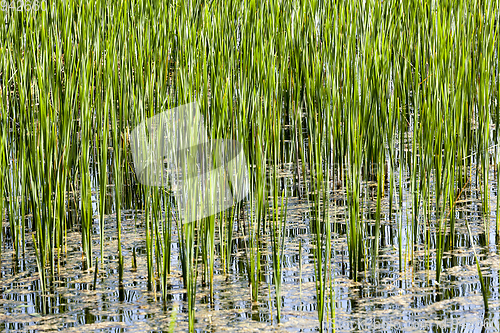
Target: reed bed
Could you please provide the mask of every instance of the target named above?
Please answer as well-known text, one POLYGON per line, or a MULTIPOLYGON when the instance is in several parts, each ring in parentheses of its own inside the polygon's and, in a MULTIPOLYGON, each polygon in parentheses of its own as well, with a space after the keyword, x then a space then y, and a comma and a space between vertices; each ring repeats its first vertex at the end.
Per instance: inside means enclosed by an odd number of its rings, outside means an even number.
MULTIPOLYGON (((278 323, 281 318, 283 253, 286 242, 288 196, 297 196, 310 206, 319 325, 322 330, 329 315, 334 326, 335 298, 333 291, 333 226, 340 223, 329 213, 336 188, 345 190, 346 211, 344 235, 347 239, 349 279, 360 281, 367 278, 376 285, 382 222, 391 223, 397 230, 400 272, 415 266, 414 248, 425 246, 428 265, 435 252, 436 275, 428 284, 440 286, 443 255, 455 247, 456 201, 473 186, 480 189, 485 233, 500 234, 498 213, 490 224, 491 166, 498 168, 499 70, 499 0, 478 0, 451 2, 415 1, 242 1, 95 1, 87 2, 52 2, 45 11, 0 11, 0 113, 0 217, 5 226, 0 229, 0 249, 12 245, 17 258, 23 256, 26 242, 32 240, 37 259, 40 291, 49 292, 65 254, 66 231, 77 227, 81 232, 82 269, 86 269, 106 260, 103 236, 105 217, 113 211, 117 232, 119 281, 130 264, 123 262, 121 238, 122 207, 144 212, 149 290, 162 290, 157 299, 166 303, 173 243, 179 244, 183 280, 189 307, 189 331, 195 331, 196 286, 208 283, 213 303, 214 262, 221 261, 224 275, 230 276, 235 245, 234 230, 239 224, 243 228, 250 298, 259 303, 258 290, 264 286, 266 261, 271 264, 278 323), (194 222, 184 223, 167 183, 163 188, 146 186, 137 180, 130 151, 130 132, 140 123, 162 111, 197 100, 212 139, 225 138, 241 141, 250 170, 251 192, 246 200, 228 210, 194 222), (285 164, 293 164, 295 193, 291 193, 280 183, 280 172, 285 164), (376 214, 370 219, 364 207, 374 201, 376 214), (92 234, 100 232, 100 247, 93 247, 92 234), (387 218, 380 213, 383 201, 390 205, 387 218), (375 196, 367 183, 375 181, 375 196)), ((489 294, 476 255, 478 274, 487 311, 489 294)))

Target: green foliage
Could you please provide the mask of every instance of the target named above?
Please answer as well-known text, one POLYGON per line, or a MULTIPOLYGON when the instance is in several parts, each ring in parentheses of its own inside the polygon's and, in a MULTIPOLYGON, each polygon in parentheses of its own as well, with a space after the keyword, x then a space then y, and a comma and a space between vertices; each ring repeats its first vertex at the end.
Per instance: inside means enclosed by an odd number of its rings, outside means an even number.
MULTIPOLYGON (((63 256, 70 201, 77 202, 84 264, 90 268, 94 259, 93 236, 92 175, 98 175, 100 247, 101 265, 104 261, 103 235, 108 187, 113 186, 117 228, 120 282, 124 271, 121 243, 121 214, 125 189, 134 188, 136 210, 145 210, 148 277, 149 286, 152 291, 158 278, 165 298, 170 270, 171 243, 175 232, 179 238, 183 279, 189 299, 189 329, 193 331, 199 256, 204 268, 203 281, 209 283, 212 302, 215 258, 222 259, 225 274, 231 274, 234 224, 242 221, 247 227, 246 249, 252 300, 258 301, 262 253, 270 236, 279 321, 281 306, 280 294, 288 193, 278 183, 280 167, 285 163, 293 164, 298 195, 307 201, 314 212, 310 228, 313 234, 318 311, 321 328, 326 307, 327 281, 331 281, 332 237, 328 205, 334 174, 339 174, 347 197, 346 227, 350 277, 359 282, 372 261, 371 274, 376 281, 380 228, 384 222, 381 210, 389 181, 389 222, 397 224, 400 272, 414 264, 414 246, 436 247, 438 283, 441 277, 443 253, 455 247, 455 202, 470 182, 469 173, 477 172, 481 186, 484 227, 489 230, 490 146, 498 142, 499 96, 498 70, 499 2, 494 0, 449 2, 409 1, 275 1, 211 2, 101 1, 55 1, 43 12, 0 12, 0 89, 0 219, 8 219, 16 256, 24 251, 27 214, 33 224, 33 238, 42 290, 46 291, 54 275, 58 256, 63 256), (241 141, 251 169, 252 193, 247 203, 205 220, 184 224, 168 191, 138 185, 128 152, 130 131, 141 122, 163 110, 197 100, 213 138, 231 138, 241 141), (377 182, 375 229, 363 211, 370 179, 377 182), (393 196, 399 192, 397 218, 392 220, 393 196), (411 217, 404 220, 403 200, 410 202, 411 217), (410 198, 403 198, 403 190, 410 191, 410 198), (490 132, 496 123, 496 137, 490 132), (409 189, 403 180, 409 176, 409 189)), ((5 240, 0 232, 0 250, 5 240)))

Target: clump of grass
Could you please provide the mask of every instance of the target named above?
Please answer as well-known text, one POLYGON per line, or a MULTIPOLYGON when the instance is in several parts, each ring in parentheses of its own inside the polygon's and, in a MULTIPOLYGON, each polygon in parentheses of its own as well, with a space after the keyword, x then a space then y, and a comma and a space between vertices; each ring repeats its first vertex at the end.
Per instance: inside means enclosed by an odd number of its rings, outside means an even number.
MULTIPOLYGON (((272 262, 277 299, 278 320, 282 320, 280 291, 283 260, 283 235, 286 205, 277 172, 284 163, 293 162, 296 191, 314 213, 312 219, 319 325, 323 328, 327 283, 333 281, 330 220, 331 174, 337 173, 346 190, 346 235, 351 279, 361 281, 370 261, 372 278, 376 279, 385 195, 385 177, 389 177, 389 222, 396 230, 400 272, 411 266, 418 268, 414 249, 424 245, 429 269, 432 252, 436 250, 436 276, 441 282, 444 252, 456 248, 456 200, 468 183, 470 173, 476 174, 486 235, 490 228, 490 147, 498 142, 499 104, 498 61, 499 47, 498 2, 487 0, 480 4, 461 2, 439 5, 421 2, 369 1, 322 2, 316 1, 222 3, 218 1, 171 5, 137 0, 130 2, 54 3, 44 15, 21 12, 0 12, 2 44, 0 66, 1 111, 0 122, 0 219, 8 219, 11 240, 6 239, 0 227, 0 250, 12 240, 16 260, 24 253, 28 220, 33 225, 33 239, 42 291, 48 290, 64 249, 69 201, 76 203, 85 267, 93 264, 92 177, 98 169, 100 245, 101 266, 105 264, 103 239, 108 185, 114 186, 113 202, 116 215, 120 282, 124 273, 121 225, 123 209, 145 210, 148 286, 152 291, 158 278, 166 300, 174 228, 178 231, 183 278, 189 305, 189 329, 193 332, 199 255, 204 267, 202 283, 210 283, 210 297, 213 303, 215 264, 219 258, 226 278, 230 276, 237 219, 249 219, 247 250, 252 300, 258 302, 262 252, 268 232, 273 251, 272 262), (251 213, 243 217, 240 207, 185 225, 170 192, 139 185, 130 164, 128 135, 133 127, 163 110, 165 97, 170 107, 199 99, 213 138, 239 138, 252 168, 251 213), (377 182, 374 225, 366 216, 370 179, 377 182), (393 211, 393 195, 399 194, 395 215, 393 211), (273 214, 267 219, 271 192, 273 214), (496 137, 490 131, 495 123, 496 137)), ((497 196, 496 232, 500 231, 497 196)), ((489 287, 481 283, 483 296, 489 287)))

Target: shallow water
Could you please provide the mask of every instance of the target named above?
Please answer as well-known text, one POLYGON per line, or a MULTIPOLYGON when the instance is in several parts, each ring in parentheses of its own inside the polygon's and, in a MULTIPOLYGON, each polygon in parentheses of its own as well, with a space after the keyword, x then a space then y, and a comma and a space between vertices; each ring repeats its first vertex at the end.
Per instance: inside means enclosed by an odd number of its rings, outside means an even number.
MULTIPOLYGON (((327 331, 350 332, 495 332, 500 330, 499 272, 500 260, 493 232, 485 232, 480 210, 481 195, 471 190, 465 193, 457 204, 457 248, 444 254, 444 268, 441 286, 435 284, 435 251, 421 246, 414 249, 414 262, 406 263, 404 271, 399 271, 397 221, 401 216, 403 225, 411 221, 410 193, 404 192, 403 214, 399 214, 397 200, 390 215, 386 196, 383 201, 380 250, 376 280, 371 275, 371 269, 362 274, 362 282, 353 282, 348 275, 348 258, 345 220, 344 191, 338 190, 331 193, 330 216, 334 232, 332 236, 334 253, 330 274, 334 300, 333 319, 328 288, 326 326, 327 331), (490 312, 485 314, 476 265, 464 219, 470 222, 474 242, 486 283, 491 291, 489 296, 490 312), (427 268, 427 255, 431 259, 427 268)), ((94 291, 94 270, 83 270, 80 232, 76 229, 68 233, 67 250, 61 257, 53 287, 48 295, 41 295, 33 244, 28 241, 24 255, 17 264, 13 257, 13 250, 7 246, 2 252, 0 303, 0 329, 10 332, 26 332, 59 330, 83 332, 88 331, 138 332, 167 330, 174 315, 176 332, 188 330, 187 305, 182 283, 176 232, 172 249, 172 273, 168 279, 169 287, 166 302, 162 301, 159 286, 155 292, 147 292, 147 271, 143 213, 135 210, 123 210, 122 215, 122 237, 125 268, 123 287, 118 284, 118 264, 115 214, 109 214, 106 218, 104 263, 99 265, 97 284, 94 291), (133 247, 137 254, 137 269, 132 268, 133 247)), ((282 322, 277 324, 270 252, 263 252, 264 278, 259 290, 259 301, 252 304, 246 269, 247 265, 242 226, 243 220, 236 223, 230 272, 225 274, 220 259, 216 256, 214 280, 215 299, 212 305, 209 301, 209 288, 201 285, 201 265, 198 279, 195 328, 199 331, 276 331, 309 332, 319 330, 316 300, 313 245, 310 224, 311 210, 306 198, 290 197, 288 203, 282 295, 283 301, 282 322), (299 273, 299 239, 302 243, 302 271, 299 273)), ((374 220, 375 200, 369 196, 364 207, 364 218, 367 223, 367 235, 374 220)), ((100 258, 98 211, 94 211, 94 258, 100 258)), ((283 172, 284 186, 291 187, 290 172, 283 172)), ((495 192, 491 189, 491 208, 496 206, 495 192)), ((99 197, 93 193, 94 210, 99 197)), ((409 251, 403 236, 405 254, 409 251)), ((432 231, 435 216, 429 222, 432 231)), ((493 210, 491 224, 496 220, 493 210)), ((4 221, 4 231, 9 225, 4 221)))

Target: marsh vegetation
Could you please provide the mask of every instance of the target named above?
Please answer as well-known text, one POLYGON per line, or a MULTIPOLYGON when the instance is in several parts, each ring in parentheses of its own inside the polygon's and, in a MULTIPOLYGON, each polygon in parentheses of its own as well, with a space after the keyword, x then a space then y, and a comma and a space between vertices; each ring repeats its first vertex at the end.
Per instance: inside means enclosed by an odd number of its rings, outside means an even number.
POLYGON ((87 2, 52 2, 45 11, 0 11, 0 222, 0 317, 0 328, 10 331, 62 328, 126 331, 272 329, 315 331, 365 329, 356 320, 370 318, 367 326, 402 332, 425 321, 433 331, 453 331, 461 324, 448 325, 450 320, 464 320, 499 329, 500 235, 498 151, 500 114, 499 33, 499 0, 443 2, 427 1, 217 1, 95 1, 87 2), (170 188, 143 185, 137 179, 130 150, 130 131, 159 112, 195 101, 199 104, 211 139, 227 138, 241 141, 250 170, 251 192, 245 200, 224 211, 193 222, 184 223, 170 188))

